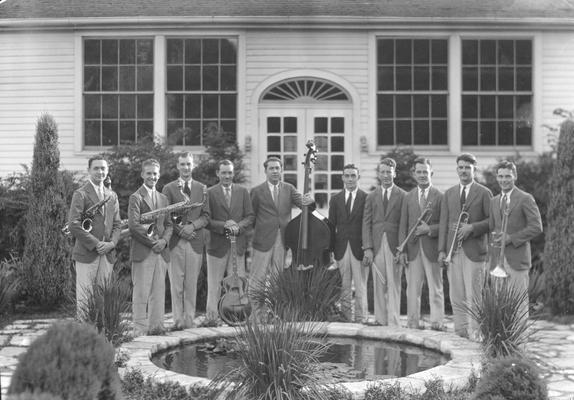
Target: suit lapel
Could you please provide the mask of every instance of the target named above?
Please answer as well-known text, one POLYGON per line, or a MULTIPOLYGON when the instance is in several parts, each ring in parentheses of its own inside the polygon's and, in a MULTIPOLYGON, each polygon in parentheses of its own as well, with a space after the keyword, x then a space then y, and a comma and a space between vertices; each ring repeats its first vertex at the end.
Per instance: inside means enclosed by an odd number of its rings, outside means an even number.
MULTIPOLYGON (((469 208, 476 196, 477 190, 476 184, 474 181, 471 185, 466 198, 466 209, 468 210, 469 208)), ((459 205, 460 203, 460 196, 459 198, 459 205)))
POLYGON ((142 187, 140 189, 140 194, 148 207, 150 211, 153 210, 154 210, 151 199, 148 193, 148 191, 142 184, 142 187))
MULTIPOLYGON (((398 199, 398 189, 394 184, 391 190, 388 204, 385 216, 389 215, 390 211, 391 210, 398 199)), ((382 192, 380 198, 381 200, 381 204, 382 202, 382 192)))

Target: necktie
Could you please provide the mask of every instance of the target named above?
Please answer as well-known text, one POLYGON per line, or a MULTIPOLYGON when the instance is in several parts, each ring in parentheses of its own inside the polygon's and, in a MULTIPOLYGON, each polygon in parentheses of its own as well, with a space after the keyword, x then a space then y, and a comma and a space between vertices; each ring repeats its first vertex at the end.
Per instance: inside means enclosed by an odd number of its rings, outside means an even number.
POLYGON ((462 208, 466 202, 466 186, 463 186, 462 192, 461 195, 460 200, 461 210, 462 208))
POLYGON ((351 212, 352 194, 352 192, 346 192, 348 193, 347 198, 345 205, 345 208, 348 216, 350 216, 351 212))
POLYGON ((276 206, 277 208, 278 206, 278 185, 274 185, 273 188, 273 199, 276 206))
POLYGON ((225 187, 225 198, 228 209, 231 205, 231 196, 230 189, 229 187, 225 187))
POLYGON ((500 208, 501 218, 502 218, 506 210, 507 206, 507 196, 505 193, 502 197, 500 208))
POLYGON ((155 211, 157 203, 156 200, 156 193, 154 189, 151 194, 151 198, 152 206, 155 211))
POLYGON ((421 210, 423 210, 425 208, 426 202, 425 191, 424 189, 420 189, 420 193, 419 204, 421 210))
POLYGON ((102 201, 104 198, 103 191, 102 187, 98 186, 97 189, 97 195, 100 201, 102 201))
POLYGON ((388 202, 387 189, 383 189, 383 208, 384 214, 386 214, 388 205, 388 202))
POLYGON ((188 181, 185 181, 183 192, 188 196, 191 196, 191 192, 190 188, 189 183, 188 181))

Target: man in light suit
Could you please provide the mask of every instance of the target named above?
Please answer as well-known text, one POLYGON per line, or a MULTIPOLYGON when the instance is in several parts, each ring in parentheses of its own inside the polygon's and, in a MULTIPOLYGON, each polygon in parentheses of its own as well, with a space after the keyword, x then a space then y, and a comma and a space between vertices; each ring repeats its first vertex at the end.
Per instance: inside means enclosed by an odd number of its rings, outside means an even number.
POLYGON ((443 330, 444 304, 442 269, 438 262, 438 241, 440 213, 442 203, 443 193, 432 186, 432 169, 430 160, 426 158, 417 158, 413 163, 412 172, 418 186, 406 194, 402 207, 399 234, 399 243, 403 242, 410 231, 414 228, 414 238, 407 243, 406 261, 404 252, 400 257, 402 263, 408 262, 406 273, 407 285, 407 308, 408 318, 407 327, 412 328, 419 328, 420 320, 420 301, 422 288, 425 275, 428 283, 429 295, 431 328, 437 330, 443 330), (429 208, 432 212, 428 221, 418 219, 425 208, 429 208))
POLYGON ((132 275, 133 287, 132 312, 135 335, 141 335, 159 333, 164 332, 163 323, 165 307, 165 273, 170 261, 170 256, 168 244, 172 234, 172 224, 168 215, 159 215, 155 221, 153 233, 148 237, 148 224, 142 224, 141 216, 146 213, 158 209, 164 208, 169 205, 167 197, 157 191, 155 187, 160 175, 160 166, 157 160, 149 159, 142 163, 142 176, 144 183, 139 189, 130 196, 128 210, 128 227, 132 239, 131 244, 132 275))
POLYGON ((365 322, 368 315, 367 292, 368 266, 363 265, 362 231, 363 215, 367 194, 357 186, 360 177, 358 168, 353 164, 346 164, 343 169, 342 179, 344 184, 344 189, 330 198, 329 206, 329 215, 328 219, 333 225, 335 229, 333 251, 337 266, 341 275, 343 292, 342 309, 344 317, 349 321, 353 321, 351 304, 352 288, 354 281, 355 294, 354 313, 356 322, 365 322))
POLYGON ((375 323, 383 325, 400 326, 400 311, 401 289, 402 264, 395 262, 395 254, 398 243, 399 226, 403 202, 406 195, 405 191, 393 184, 393 180, 396 176, 396 162, 390 158, 384 158, 377 167, 378 178, 381 184, 367 196, 363 221, 363 246, 365 250, 366 264, 373 264, 374 300, 375 323))
POLYGON ((175 329, 182 329, 194 327, 197 291, 197 282, 203 260, 203 250, 206 240, 206 234, 204 228, 208 225, 209 211, 209 205, 204 195, 206 186, 192 179, 192 171, 194 166, 192 153, 183 153, 178 156, 177 168, 179 172, 179 178, 165 185, 162 192, 167 198, 170 205, 188 200, 194 203, 204 202, 202 206, 179 213, 182 222, 174 225, 169 247, 171 256, 171 261, 168 272, 170 280, 170 286, 172 309, 175 329))
POLYGON ((281 177, 283 164, 279 158, 270 157, 263 164, 267 178, 265 182, 252 189, 250 194, 255 217, 254 228, 252 266, 250 273, 250 288, 253 288, 265 279, 269 266, 281 270, 285 267, 285 244, 284 236, 286 227, 291 218, 291 211, 294 206, 300 207, 313 204, 312 198, 307 194, 303 196, 291 184, 281 181, 281 177))
MULTIPOLYGON (((507 283, 526 293, 526 297, 520 312, 528 319, 528 300, 529 270, 531 266, 531 258, 530 241, 543 232, 540 213, 533 196, 516 187, 517 171, 514 163, 507 161, 501 161, 495 168, 497 181, 501 189, 501 193, 492 199, 490 203, 489 228, 493 233, 495 246, 494 250, 499 250, 503 240, 505 244, 503 264, 508 275, 506 279, 507 283), (504 213, 508 214, 506 232, 502 232, 502 221, 504 213)), ((497 264, 499 251, 495 251, 491 259, 493 264, 497 264)))
POLYGON ((104 181, 108 173, 108 163, 102 156, 94 156, 88 160, 88 170, 89 178, 88 182, 74 192, 68 216, 68 225, 70 233, 76 239, 71 257, 75 260, 76 276, 76 291, 77 315, 81 317, 81 309, 85 307, 88 294, 94 280, 101 282, 112 274, 115 257, 114 250, 120 236, 120 222, 118 198, 114 192, 104 186, 104 181), (89 232, 82 228, 81 216, 87 209, 107 199, 108 199, 95 214, 91 224, 92 228, 89 232))
POLYGON ((448 189, 445 193, 440 215, 439 238, 438 242, 439 254, 439 262, 445 265, 448 274, 450 299, 453 307, 454 327, 456 334, 463 337, 477 338, 478 328, 476 321, 470 317, 465 310, 465 306, 470 306, 480 297, 484 275, 483 274, 487 251, 488 222, 490 202, 492 195, 488 188, 474 181, 477 162, 475 155, 464 153, 457 157, 456 161, 459 184, 448 189), (466 222, 458 223, 463 209, 468 215, 466 222), (453 236, 458 225, 457 237, 453 236), (444 261, 450 253, 450 260, 444 261))
POLYGON ((221 292, 221 283, 225 273, 232 274, 233 264, 235 258, 238 276, 245 277, 245 253, 247 246, 246 232, 251 228, 254 218, 251 201, 248 191, 243 187, 233 183, 234 173, 234 164, 229 160, 221 160, 218 165, 217 175, 219 179, 219 183, 208 190, 209 207, 211 214, 208 227, 210 234, 210 239, 207 248, 207 268, 208 290, 206 311, 208 320, 216 320, 218 316, 218 303, 221 292), (236 237, 236 254, 231 254, 230 241, 226 232, 236 237))

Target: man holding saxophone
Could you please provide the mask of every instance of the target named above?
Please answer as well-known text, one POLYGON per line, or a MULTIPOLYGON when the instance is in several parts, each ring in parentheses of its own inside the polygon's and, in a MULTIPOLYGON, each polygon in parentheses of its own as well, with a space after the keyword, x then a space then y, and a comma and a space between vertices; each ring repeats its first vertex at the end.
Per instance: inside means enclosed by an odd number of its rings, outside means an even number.
POLYGON ((438 248, 439 252, 439 263, 443 264, 447 270, 449 282, 449 291, 453 312, 455 333, 462 337, 476 338, 478 329, 476 322, 465 312, 465 305, 470 305, 476 296, 480 295, 482 286, 484 266, 487 253, 487 238, 489 230, 488 224, 490 201, 492 194, 488 188, 474 181, 477 163, 476 157, 468 153, 463 153, 456 158, 456 169, 460 183, 448 189, 445 193, 440 215, 438 248))
POLYGON ((144 182, 142 186, 130 196, 128 210, 128 225, 132 240, 131 245, 132 276, 133 288, 132 313, 135 334, 137 335, 162 332, 165 307, 165 274, 170 261, 170 256, 168 244, 172 234, 172 224, 169 216, 159 212, 153 223, 154 227, 150 235, 149 224, 144 223, 142 216, 151 212, 166 208, 169 204, 168 198, 156 190, 156 184, 160 176, 160 166, 158 161, 154 159, 148 159, 142 163, 142 171, 141 176, 144 182))
MULTIPOLYGON (((531 266, 531 258, 530 241, 542 232, 542 224, 539 210, 532 195, 521 190, 516 187, 517 172, 515 164, 509 161, 501 161, 495 168, 497 182, 501 189, 501 193, 492 199, 490 203, 489 228, 493 235, 493 254, 491 258, 492 264, 501 267, 507 275, 505 279, 509 285, 513 285, 519 290, 528 293, 529 279, 529 270, 531 266)), ((528 318, 528 299, 527 294, 521 312, 528 318)))
POLYGON ((74 192, 68 216, 68 230, 75 240, 72 256, 75 262, 77 315, 79 316, 86 303, 88 293, 94 280, 102 281, 112 273, 115 259, 114 249, 120 237, 120 222, 118 198, 114 192, 104 186, 104 181, 108 173, 108 162, 101 156, 94 156, 88 160, 88 168, 89 180, 81 187, 74 192), (94 216, 86 216, 86 212, 91 209, 94 216))

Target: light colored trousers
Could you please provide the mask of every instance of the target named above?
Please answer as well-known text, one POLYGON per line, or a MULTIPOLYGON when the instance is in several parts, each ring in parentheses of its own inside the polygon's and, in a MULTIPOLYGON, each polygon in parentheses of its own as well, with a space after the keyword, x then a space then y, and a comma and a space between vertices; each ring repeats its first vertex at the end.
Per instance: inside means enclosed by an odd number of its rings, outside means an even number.
POLYGON ((374 306, 375 320, 382 325, 400 326, 400 314, 401 284, 402 266, 394 262, 394 255, 388 244, 386 232, 384 232, 381 245, 379 252, 375 255, 373 265, 374 299, 374 306))
MULTIPOLYGON (((517 288, 521 292, 526 292, 525 299, 521 306, 519 313, 525 316, 527 320, 529 317, 529 299, 528 295, 529 281, 529 270, 516 270, 508 266, 507 265, 506 270, 508 274, 508 277, 504 279, 508 285, 512 285, 517 288)), ((494 279, 500 279, 499 277, 494 279)))
POLYGON ((463 249, 459 249, 452 257, 451 263, 448 267, 447 272, 449 283, 449 291, 453 312, 453 316, 455 333, 460 336, 475 338, 478 332, 478 324, 468 313, 467 307, 473 307, 476 301, 480 299, 484 277, 484 271, 485 265, 484 261, 476 262, 471 261, 465 254, 463 249))
POLYGON ((354 280, 355 294, 355 302, 354 306, 355 312, 355 316, 354 320, 357 322, 362 322, 366 319, 368 314, 367 291, 367 284, 369 269, 362 265, 362 260, 357 260, 353 254, 349 242, 347 245, 343 258, 336 262, 342 279, 343 298, 342 301, 342 310, 343 314, 348 321, 352 321, 352 309, 351 305, 352 289, 352 283, 354 280))
MULTIPOLYGON (((221 294, 221 284, 225 273, 228 277, 233 271, 233 259, 231 255, 231 251, 228 251, 224 257, 219 258, 208 254, 207 257, 207 280, 208 288, 206 312, 207 318, 212 320, 218 318, 218 304, 221 294)), ((237 272, 240 277, 245 277, 245 259, 244 255, 239 255, 236 257, 237 267, 237 272)))
POLYGON ((132 278, 133 284, 132 313, 135 333, 144 335, 155 330, 162 330, 165 310, 165 276, 168 265, 160 254, 152 252, 144 261, 132 263, 132 278))
POLYGON ((443 325, 444 313, 444 297, 443 292, 442 269, 437 262, 431 262, 425 255, 422 246, 419 242, 419 251, 416 258, 412 261, 408 263, 408 267, 406 272, 407 286, 407 308, 408 318, 407 327, 412 328, 418 328, 420 323, 420 313, 422 288, 425 276, 426 275, 427 282, 429 290, 430 316, 431 325, 443 325))
POLYGON ((85 309, 88 296, 92 289, 94 281, 102 282, 112 274, 113 270, 113 265, 107 259, 105 255, 98 255, 94 261, 90 263, 75 262, 76 274, 76 300, 77 316, 81 318, 82 309, 85 309))
POLYGON ((197 289, 197 283, 202 263, 202 254, 196 252, 192 247, 190 242, 186 240, 179 240, 175 247, 170 252, 171 262, 168 268, 168 272, 170 280, 171 301, 174 324, 177 328, 191 328, 195 317, 197 289))
POLYGON ((260 251, 256 249, 253 249, 253 253, 250 274, 250 282, 249 287, 252 289, 256 288, 265 279, 270 267, 276 270, 281 271, 285 266, 285 256, 286 252, 279 230, 278 230, 276 239, 272 247, 267 251, 260 251))

